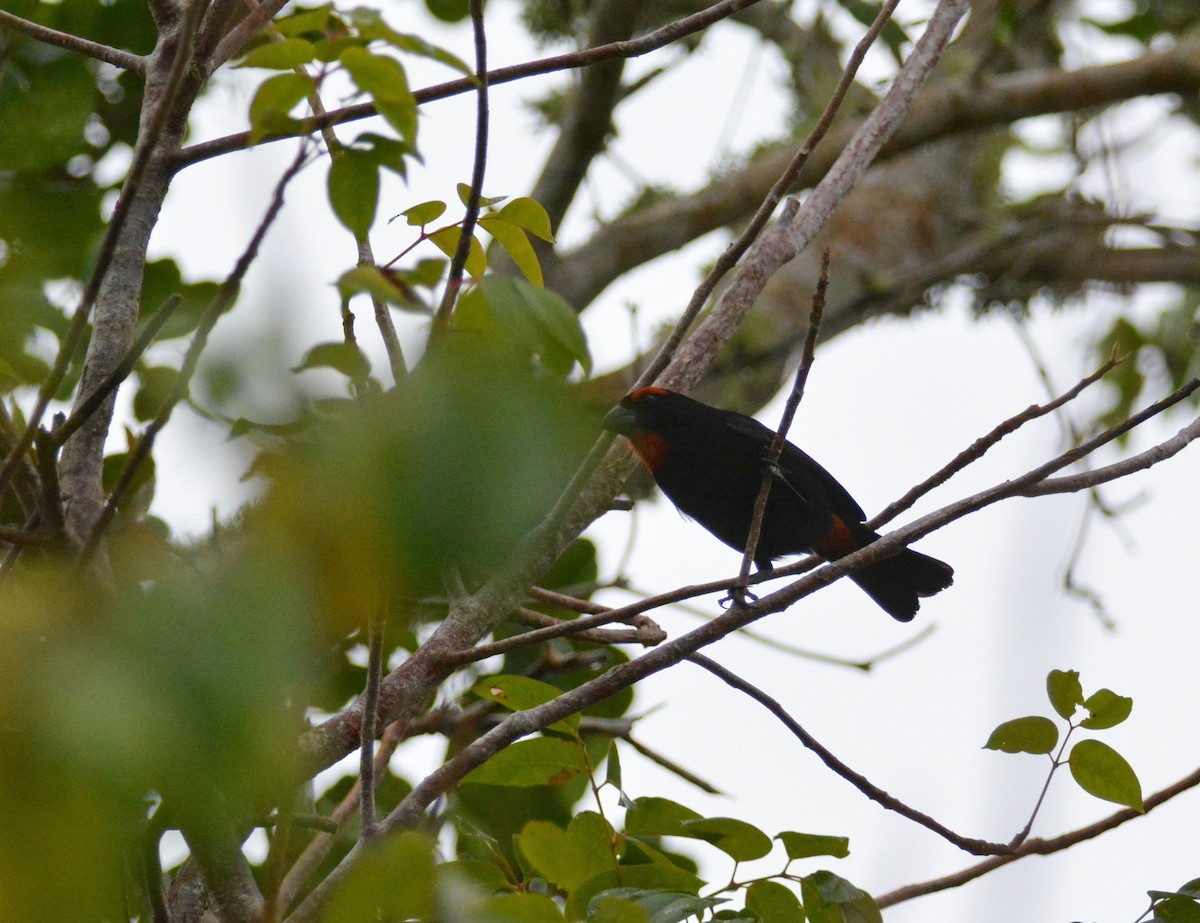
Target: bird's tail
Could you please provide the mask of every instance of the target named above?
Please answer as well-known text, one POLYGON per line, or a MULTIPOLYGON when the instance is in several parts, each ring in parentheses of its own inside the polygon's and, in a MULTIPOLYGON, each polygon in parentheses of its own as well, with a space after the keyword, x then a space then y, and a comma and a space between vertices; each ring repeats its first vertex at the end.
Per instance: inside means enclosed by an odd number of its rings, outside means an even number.
MULTIPOLYGON (((847 575, 882 608, 895 619, 904 622, 910 621, 918 611, 920 598, 933 595, 949 587, 953 582, 953 569, 943 561, 910 549, 905 549, 898 554, 847 575)), ((863 527, 863 536, 856 535, 864 545, 880 536, 863 527)))

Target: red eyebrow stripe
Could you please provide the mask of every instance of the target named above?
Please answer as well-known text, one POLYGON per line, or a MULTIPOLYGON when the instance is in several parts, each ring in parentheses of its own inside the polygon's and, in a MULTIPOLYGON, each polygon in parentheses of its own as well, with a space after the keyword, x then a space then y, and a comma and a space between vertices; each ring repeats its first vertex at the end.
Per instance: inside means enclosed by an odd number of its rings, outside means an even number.
POLYGON ((646 395, 652 395, 663 396, 669 393, 666 389, 654 386, 639 389, 630 395, 631 399, 636 402, 646 395))

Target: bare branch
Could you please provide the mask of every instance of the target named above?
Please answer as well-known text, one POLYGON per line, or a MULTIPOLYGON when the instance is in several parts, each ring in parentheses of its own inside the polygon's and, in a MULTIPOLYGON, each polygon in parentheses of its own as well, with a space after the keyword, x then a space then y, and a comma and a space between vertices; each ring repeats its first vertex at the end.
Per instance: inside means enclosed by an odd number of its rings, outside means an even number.
POLYGON ((974 442, 931 476, 905 493, 903 497, 890 504, 866 524, 871 528, 876 529, 911 507, 919 499, 933 489, 944 483, 954 474, 980 458, 991 448, 1026 423, 1059 409, 1079 395, 1082 391, 1102 378, 1126 357, 1114 355, 1096 370, 1058 397, 1042 405, 1031 405, 998 425, 985 435, 974 442))
POLYGON ((143 57, 82 38, 69 33, 61 32, 24 19, 4 10, 0 10, 0 23, 32 39, 98 60, 139 75, 145 75, 146 63, 143 57))
MULTIPOLYGON (((876 904, 882 909, 928 894, 962 885, 994 870, 1029 855, 1047 855, 1064 850, 1145 815, 1131 809, 1123 809, 1097 822, 1054 838, 1029 840, 1009 854, 993 857, 953 874, 929 881, 903 887, 875 897, 876 904)), ((1144 798, 1145 814, 1186 791, 1200 785, 1200 768, 1175 783, 1144 798)))
POLYGON ((853 770, 822 745, 789 714, 778 701, 754 685, 704 655, 692 654, 687 659, 708 671, 733 688, 749 696, 765 707, 807 748, 813 751, 830 770, 850 783, 868 798, 934 832, 956 846, 975 855, 994 855, 1006 852, 1009 847, 1004 844, 963 836, 946 827, 931 817, 909 806, 872 783, 869 779, 853 770))
POLYGON ((371 613, 368 626, 369 643, 366 686, 362 698, 360 761, 361 838, 368 839, 374 837, 377 831, 376 803, 375 744, 379 688, 383 667, 383 648, 385 621, 382 605, 371 613))

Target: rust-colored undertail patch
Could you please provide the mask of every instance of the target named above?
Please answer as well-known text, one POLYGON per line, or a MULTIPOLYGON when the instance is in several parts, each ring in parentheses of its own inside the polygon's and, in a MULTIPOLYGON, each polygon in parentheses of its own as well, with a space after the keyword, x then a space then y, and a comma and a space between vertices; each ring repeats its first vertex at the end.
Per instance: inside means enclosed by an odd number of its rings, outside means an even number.
POLYGON ((847 524, 840 517, 833 515, 830 529, 815 546, 817 553, 829 560, 834 560, 847 555, 857 550, 860 546, 847 524))

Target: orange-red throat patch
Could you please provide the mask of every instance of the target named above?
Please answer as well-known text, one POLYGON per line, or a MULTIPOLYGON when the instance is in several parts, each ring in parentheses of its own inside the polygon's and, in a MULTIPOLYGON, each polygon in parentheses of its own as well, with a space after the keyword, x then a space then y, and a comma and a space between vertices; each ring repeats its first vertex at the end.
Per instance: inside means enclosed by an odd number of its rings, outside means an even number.
POLYGON ((645 430, 635 430, 630 438, 633 447, 648 469, 652 472, 656 471, 665 459, 668 451, 668 444, 662 436, 645 430))

